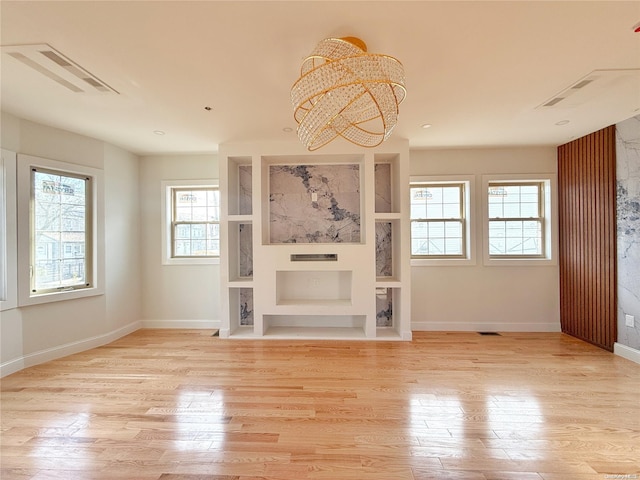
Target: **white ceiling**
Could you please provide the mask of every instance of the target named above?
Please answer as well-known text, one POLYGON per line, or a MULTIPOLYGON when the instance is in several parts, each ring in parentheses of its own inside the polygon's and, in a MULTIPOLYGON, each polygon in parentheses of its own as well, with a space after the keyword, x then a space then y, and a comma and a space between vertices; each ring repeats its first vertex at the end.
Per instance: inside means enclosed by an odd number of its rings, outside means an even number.
POLYGON ((640 2, 480 1, 281 1, 103 1, 1 1, 1 109, 22 118, 101 139, 138 154, 215 152, 221 142, 295 139, 295 126, 289 92, 304 59, 322 38, 353 35, 364 39, 370 52, 392 55, 404 64, 408 94, 400 109, 400 118, 393 135, 409 139, 411 148, 429 148, 534 145, 557 145, 638 114, 640 107, 640 34, 632 30, 640 20, 640 2), (120 93, 74 93, 6 54, 8 45, 48 44, 120 93), (595 70, 612 70, 554 107, 539 107, 595 70))

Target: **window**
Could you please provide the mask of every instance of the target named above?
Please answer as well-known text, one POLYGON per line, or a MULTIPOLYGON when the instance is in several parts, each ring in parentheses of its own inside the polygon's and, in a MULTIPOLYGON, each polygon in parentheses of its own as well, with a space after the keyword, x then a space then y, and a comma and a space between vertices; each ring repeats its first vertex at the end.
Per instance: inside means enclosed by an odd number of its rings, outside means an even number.
POLYGON ((188 181, 162 181, 163 188, 165 193, 163 199, 163 264, 206 264, 219 263, 220 247, 220 196, 218 186, 212 180, 192 180, 188 181))
POLYGON ((411 218, 411 254, 413 258, 466 258, 466 246, 465 195, 465 183, 420 183, 412 184, 410 188, 411 218))
POLYGON ((544 257, 545 253, 544 188, 543 182, 488 182, 488 241, 490 257, 544 257))
POLYGON ((177 188, 172 188, 172 247, 171 258, 190 257, 219 257, 220 251, 219 236, 219 192, 217 188, 177 188))
POLYGON ((28 305, 104 294, 104 199, 100 193, 103 188, 103 171, 95 168, 18 154, 18 218, 27 220, 18 224, 18 305, 28 305))
POLYGON ((91 179, 68 173, 33 167, 31 173, 31 190, 32 194, 31 211, 32 238, 31 249, 31 294, 39 294, 90 287, 92 262, 90 253, 92 241, 92 208, 91 179))
POLYGON ((17 280, 16 231, 17 227, 16 206, 16 153, 3 149, 0 153, 0 310, 7 310, 17 307, 17 280))
POLYGON ((6 246, 7 236, 6 207, 6 201, 7 197, 5 165, 4 152, 0 157, 0 238, 0 302, 5 302, 7 299, 7 293, 6 289, 7 281, 7 251, 6 246))

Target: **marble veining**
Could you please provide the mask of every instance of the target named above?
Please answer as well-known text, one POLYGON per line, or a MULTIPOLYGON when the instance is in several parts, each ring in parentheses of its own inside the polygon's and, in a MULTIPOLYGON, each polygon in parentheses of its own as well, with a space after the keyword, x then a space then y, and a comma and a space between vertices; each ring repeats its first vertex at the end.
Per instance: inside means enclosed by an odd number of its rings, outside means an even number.
POLYGON ((270 236, 270 244, 290 243, 357 243, 361 242, 360 221, 360 170, 357 164, 320 164, 316 165, 272 165, 269 170, 270 236))
POLYGON ((375 227, 376 249, 376 277, 389 277, 393 275, 392 266, 392 224, 389 222, 376 222, 375 227))
POLYGON ((249 288, 241 288, 239 293, 240 309, 240 325, 245 326, 250 326, 254 324, 253 307, 253 289, 249 288))
POLYGON ((391 185, 391 165, 388 163, 379 163, 374 166, 375 184, 375 213, 388 213, 392 212, 391 185))
POLYGON ((635 349, 640 350, 640 116, 635 116, 616 125, 616 147, 617 157, 616 161, 617 179, 617 239, 618 263, 617 267, 618 281, 618 342, 635 349), (635 328, 627 327, 625 323, 625 314, 635 316, 635 328))
POLYGON ((393 326, 393 312, 392 289, 388 288, 376 288, 376 327, 389 327, 393 326))
POLYGON ((239 277, 253 277, 253 253, 252 230, 252 224, 239 224, 239 233, 238 237, 239 243, 239 277))
POLYGON ((252 169, 251 165, 239 165, 238 168, 239 191, 238 206, 240 215, 248 215, 252 214, 252 169))

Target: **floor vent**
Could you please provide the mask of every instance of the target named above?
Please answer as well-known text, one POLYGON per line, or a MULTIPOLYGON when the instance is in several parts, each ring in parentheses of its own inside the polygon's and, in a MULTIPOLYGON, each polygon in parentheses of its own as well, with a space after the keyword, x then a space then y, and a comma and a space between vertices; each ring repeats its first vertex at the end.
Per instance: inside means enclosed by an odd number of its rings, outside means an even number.
POLYGON ((502 336, 499 333, 495 332, 476 332, 479 333, 480 335, 487 336, 502 336))

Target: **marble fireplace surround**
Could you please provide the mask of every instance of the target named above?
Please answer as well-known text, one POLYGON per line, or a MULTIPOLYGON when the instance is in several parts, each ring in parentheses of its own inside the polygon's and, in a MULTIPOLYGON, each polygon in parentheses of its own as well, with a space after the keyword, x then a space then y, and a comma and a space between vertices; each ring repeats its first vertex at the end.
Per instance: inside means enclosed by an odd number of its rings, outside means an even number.
POLYGON ((296 164, 294 165, 269 165, 269 185, 268 196, 269 214, 269 244, 316 243, 324 244, 341 243, 361 243, 361 185, 360 164, 296 164))

